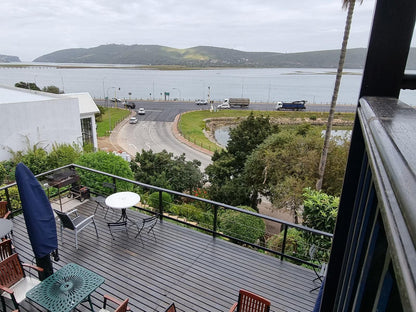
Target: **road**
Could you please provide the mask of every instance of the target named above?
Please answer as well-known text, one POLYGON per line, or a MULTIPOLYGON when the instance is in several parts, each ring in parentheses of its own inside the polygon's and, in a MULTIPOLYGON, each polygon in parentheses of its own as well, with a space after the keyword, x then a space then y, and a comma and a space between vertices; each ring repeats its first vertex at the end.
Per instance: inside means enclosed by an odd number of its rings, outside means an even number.
MULTIPOLYGON (((198 109, 209 109, 210 105, 204 105, 198 106, 193 103, 185 102, 163 102, 143 101, 139 102, 135 101, 136 107, 136 113, 141 106, 145 109, 145 115, 136 115, 138 122, 137 124, 131 124, 127 123, 111 136, 111 140, 117 140, 117 144, 125 150, 128 154, 133 155, 144 150, 152 150, 157 153, 165 150, 179 156, 184 152, 187 160, 198 159, 201 163, 201 170, 205 169, 207 165, 211 163, 211 156, 197 150, 177 140, 172 132, 172 127, 176 116, 181 113, 198 109)), ((270 111, 274 110, 275 104, 250 104, 250 109, 257 110, 270 111)), ((322 105, 315 104, 311 105, 307 105, 307 111, 313 111, 320 112, 329 111, 329 105, 322 105)), ((355 112, 355 106, 339 105, 336 110, 340 112, 355 112)), ((106 106, 105 101, 101 101, 95 100, 98 105, 106 106)), ((120 108, 124 105, 117 103, 120 108)), ((115 103, 110 104, 115 106, 115 103)))

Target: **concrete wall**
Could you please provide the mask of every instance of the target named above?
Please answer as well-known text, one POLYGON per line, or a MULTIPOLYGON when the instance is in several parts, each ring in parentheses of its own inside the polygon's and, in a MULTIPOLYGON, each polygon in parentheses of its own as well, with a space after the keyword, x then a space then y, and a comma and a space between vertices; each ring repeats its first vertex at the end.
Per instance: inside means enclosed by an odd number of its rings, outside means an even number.
POLYGON ((49 151, 54 143, 65 143, 70 144, 74 143, 82 145, 79 104, 77 98, 63 97, 56 98, 52 97, 49 99, 35 100, 23 102, 5 103, 0 103, 0 161, 9 159, 11 155, 9 152, 10 149, 14 151, 26 150, 36 144, 49 151))

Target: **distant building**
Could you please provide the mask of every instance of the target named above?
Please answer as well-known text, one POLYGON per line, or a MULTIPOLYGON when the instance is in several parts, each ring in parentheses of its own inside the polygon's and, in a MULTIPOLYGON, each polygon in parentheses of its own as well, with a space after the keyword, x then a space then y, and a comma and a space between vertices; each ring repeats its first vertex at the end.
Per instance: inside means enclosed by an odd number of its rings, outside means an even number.
POLYGON ((0 86, 0 161, 9 159, 11 155, 10 151, 23 151, 36 144, 40 147, 45 148, 48 152, 54 143, 61 144, 61 143, 82 145, 90 143, 97 149, 97 141, 95 117, 93 116, 99 111, 89 93, 65 94, 60 95, 12 87, 0 86))

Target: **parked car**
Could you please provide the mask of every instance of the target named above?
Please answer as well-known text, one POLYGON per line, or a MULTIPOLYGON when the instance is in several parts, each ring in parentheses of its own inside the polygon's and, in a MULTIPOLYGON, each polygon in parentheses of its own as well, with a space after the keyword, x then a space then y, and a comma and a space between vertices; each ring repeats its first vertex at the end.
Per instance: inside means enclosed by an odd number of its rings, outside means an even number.
POLYGON ((208 103, 208 101, 206 100, 201 100, 199 99, 194 102, 198 105, 207 105, 208 103))
POLYGON ((220 104, 216 107, 219 109, 230 109, 230 104, 228 103, 223 103, 221 104, 220 104))
POLYGON ((112 98, 111 101, 114 102, 121 102, 121 99, 117 98, 112 98))
POLYGON ((129 121, 130 124, 136 124, 138 121, 139 120, 135 117, 131 117, 129 121))
POLYGON ((136 106, 134 102, 130 102, 130 103, 126 101, 124 104, 124 105, 126 108, 135 109, 136 106))
POLYGON ((139 108, 138 113, 140 115, 145 115, 145 109, 143 108, 139 108))

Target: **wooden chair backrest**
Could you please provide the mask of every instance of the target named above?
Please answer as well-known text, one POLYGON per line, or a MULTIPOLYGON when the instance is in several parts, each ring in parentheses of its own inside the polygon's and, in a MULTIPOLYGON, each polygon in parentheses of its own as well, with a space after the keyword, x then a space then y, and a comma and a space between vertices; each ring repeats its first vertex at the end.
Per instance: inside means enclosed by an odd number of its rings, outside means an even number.
POLYGON ((244 290, 240 290, 239 294, 239 298, 237 307, 237 311, 240 312, 269 312, 270 310, 270 305, 271 305, 270 301, 262 297, 248 291, 244 290))
POLYGON ((114 311, 117 312, 126 312, 128 309, 128 304, 129 298, 128 298, 126 299, 122 302, 122 304, 114 311))
POLYGON ((5 239, 7 240, 0 241, 0 261, 2 261, 7 258, 11 255, 12 255, 12 247, 11 240, 9 239, 5 239))
POLYGON ((24 271, 16 252, 7 258, 0 262, 0 284, 7 287, 11 287, 25 277, 24 271))
POLYGON ((176 312, 176 308, 174 303, 173 303, 164 311, 167 312, 176 312))
POLYGON ((0 218, 3 218, 8 212, 7 205, 7 201, 0 201, 0 218))

